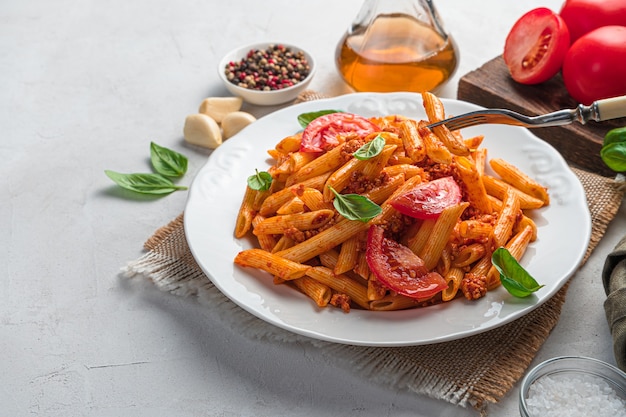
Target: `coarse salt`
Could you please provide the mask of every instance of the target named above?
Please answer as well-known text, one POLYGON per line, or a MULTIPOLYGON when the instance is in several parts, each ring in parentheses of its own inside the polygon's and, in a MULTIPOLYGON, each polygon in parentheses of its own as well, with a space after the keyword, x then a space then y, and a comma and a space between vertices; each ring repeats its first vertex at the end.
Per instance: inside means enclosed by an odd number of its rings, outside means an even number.
POLYGON ((566 373, 568 374, 545 375, 530 386, 526 402, 528 410, 531 416, 551 417, 626 417, 626 399, 620 397, 616 391, 603 379, 592 375, 566 373))

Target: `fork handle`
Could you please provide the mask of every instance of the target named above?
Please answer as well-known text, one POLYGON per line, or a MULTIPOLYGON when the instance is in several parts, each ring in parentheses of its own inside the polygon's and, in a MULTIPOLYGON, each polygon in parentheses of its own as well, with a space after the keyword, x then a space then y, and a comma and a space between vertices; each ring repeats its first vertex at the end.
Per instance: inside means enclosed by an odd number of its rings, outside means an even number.
POLYGON ((621 96, 619 97, 609 98, 595 101, 591 106, 596 108, 595 109, 596 116, 595 121, 602 121, 614 119, 624 117, 626 117, 626 96, 621 96))

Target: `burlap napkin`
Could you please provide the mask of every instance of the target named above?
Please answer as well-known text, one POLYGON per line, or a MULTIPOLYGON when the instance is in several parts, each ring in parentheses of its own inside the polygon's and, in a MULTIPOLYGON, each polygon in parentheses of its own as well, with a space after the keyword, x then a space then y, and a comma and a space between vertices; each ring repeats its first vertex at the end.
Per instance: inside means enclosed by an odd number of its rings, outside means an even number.
MULTIPOLYGON (((185 239, 182 213, 176 219, 159 229, 145 243, 146 254, 127 265, 124 270, 127 277, 140 275, 152 280, 160 289, 184 296, 193 296, 213 312, 216 319, 227 320, 229 325, 246 335, 274 342, 306 341, 313 344, 347 368, 363 377, 396 389, 405 389, 465 407, 472 406, 486 416, 488 404, 498 402, 521 377, 557 322, 566 296, 567 285, 552 298, 534 311, 511 323, 492 330, 460 340, 429 345, 389 348, 354 346, 322 342, 296 335, 261 321, 237 306, 219 292, 196 264, 185 239)), ((592 235, 585 260, 596 246, 619 207, 624 193, 618 189, 614 180, 574 168, 585 189, 592 218, 592 235)))
POLYGON ((604 305, 606 315, 613 339, 614 355, 619 368, 626 371, 626 235, 617 245, 612 253, 607 257, 602 274, 604 287, 607 296, 604 305))

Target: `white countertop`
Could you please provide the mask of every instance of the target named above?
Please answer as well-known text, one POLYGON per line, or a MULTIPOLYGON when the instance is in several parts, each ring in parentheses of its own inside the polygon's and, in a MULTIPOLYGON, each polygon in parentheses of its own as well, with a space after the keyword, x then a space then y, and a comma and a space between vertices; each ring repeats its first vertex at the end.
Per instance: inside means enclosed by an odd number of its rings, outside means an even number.
MULTIPOLYGON (((186 181, 190 181, 210 154, 186 147, 182 139, 183 120, 206 97, 227 95, 215 72, 219 58, 234 46, 259 40, 279 40, 304 46, 316 57, 320 68, 310 88, 332 95, 348 92, 333 64, 335 45, 361 6, 361 0, 294 2, 285 0, 179 1, 114 0, 105 2, 24 0, 1 3, 0 10, 0 217, 0 352, 0 416, 9 416, 413 416, 473 416, 477 413, 366 381, 330 361, 310 344, 281 344, 252 340, 232 331, 192 300, 160 292, 144 280, 124 280, 119 269, 142 254, 142 244, 156 229, 170 221, 185 208, 186 192, 178 192, 160 199, 130 199, 105 177, 103 170, 147 171, 150 140, 184 153, 191 159, 186 181)), ((613 363, 610 334, 605 320, 600 273, 605 258, 626 230, 625 205, 589 261, 572 282, 560 321, 535 360, 568 354, 586 355, 613 363)), ((458 78, 501 53, 506 34, 517 17, 539 4, 559 9, 562 0, 517 2, 438 0, 439 13, 461 49, 461 64, 454 78, 439 94, 455 99, 458 78)), ((517 416, 517 385, 501 403, 489 408, 493 416, 517 416)), ((276 108, 245 107, 259 118, 276 108)))

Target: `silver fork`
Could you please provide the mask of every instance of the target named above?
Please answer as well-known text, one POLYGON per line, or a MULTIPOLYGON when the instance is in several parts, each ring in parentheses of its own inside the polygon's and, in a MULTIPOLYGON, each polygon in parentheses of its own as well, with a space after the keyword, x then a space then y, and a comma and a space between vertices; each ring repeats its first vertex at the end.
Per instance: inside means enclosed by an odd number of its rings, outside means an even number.
POLYGON ((598 122, 622 117, 626 117, 626 95, 613 98, 598 100, 587 106, 580 104, 574 109, 561 110, 538 116, 530 117, 507 109, 489 109, 476 111, 453 117, 428 125, 431 129, 440 125, 445 125, 451 131, 482 124, 501 124, 521 126, 529 128, 534 128, 567 125, 575 121, 584 124, 591 120, 598 122))

